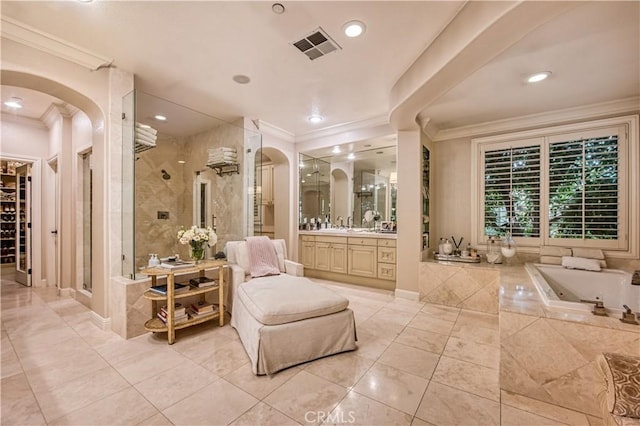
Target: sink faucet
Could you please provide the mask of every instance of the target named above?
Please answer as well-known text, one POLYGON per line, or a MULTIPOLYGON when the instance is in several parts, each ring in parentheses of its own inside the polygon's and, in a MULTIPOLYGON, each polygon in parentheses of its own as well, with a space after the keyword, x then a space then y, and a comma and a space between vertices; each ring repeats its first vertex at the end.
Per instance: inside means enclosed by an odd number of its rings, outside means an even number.
POLYGON ((631 283, 633 285, 640 285, 640 270, 638 270, 633 272, 631 283))
POLYGON ((347 219, 347 228, 352 228, 353 224, 353 218, 350 216, 348 216, 347 219))
POLYGON ((342 216, 338 216, 336 219, 336 222, 340 221, 339 222, 339 227, 342 228, 344 227, 343 218, 342 216))

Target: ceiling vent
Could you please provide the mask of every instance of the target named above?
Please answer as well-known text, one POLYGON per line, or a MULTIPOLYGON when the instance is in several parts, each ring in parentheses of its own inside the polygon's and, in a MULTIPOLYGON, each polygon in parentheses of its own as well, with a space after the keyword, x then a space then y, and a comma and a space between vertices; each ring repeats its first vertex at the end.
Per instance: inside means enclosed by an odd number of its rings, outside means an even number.
POLYGON ((294 46, 307 56, 310 60, 314 60, 325 55, 342 48, 320 27, 307 36, 297 41, 292 43, 294 46))

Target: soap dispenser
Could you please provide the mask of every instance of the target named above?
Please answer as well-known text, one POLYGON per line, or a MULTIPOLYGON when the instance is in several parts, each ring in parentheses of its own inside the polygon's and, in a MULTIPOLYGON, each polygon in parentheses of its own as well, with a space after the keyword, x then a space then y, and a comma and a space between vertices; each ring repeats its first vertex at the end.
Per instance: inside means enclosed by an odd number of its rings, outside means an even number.
POLYGON ((150 254, 150 257, 148 263, 148 267, 153 267, 158 266, 160 265, 160 261, 157 254, 150 254))
POLYGON ((449 255, 452 253, 452 246, 451 242, 447 239, 446 239, 443 245, 443 248, 444 254, 449 255))

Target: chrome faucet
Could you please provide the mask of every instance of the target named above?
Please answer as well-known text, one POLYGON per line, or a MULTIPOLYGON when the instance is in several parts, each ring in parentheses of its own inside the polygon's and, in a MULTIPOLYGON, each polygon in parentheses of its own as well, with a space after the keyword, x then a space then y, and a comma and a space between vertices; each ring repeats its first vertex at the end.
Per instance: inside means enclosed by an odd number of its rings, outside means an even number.
POLYGON ((353 224, 353 218, 350 216, 348 216, 347 219, 347 228, 352 228, 353 224))
POLYGON ((624 310, 626 311, 622 313, 622 318, 620 318, 620 321, 625 323, 637 325, 638 323, 636 316, 632 311, 627 305, 623 305, 624 310))
POLYGON ((336 219, 336 226, 338 221, 339 221, 339 227, 342 228, 344 227, 343 218, 342 216, 338 216, 336 219))
POLYGON ((631 283, 633 285, 640 285, 640 270, 638 270, 633 272, 631 283))

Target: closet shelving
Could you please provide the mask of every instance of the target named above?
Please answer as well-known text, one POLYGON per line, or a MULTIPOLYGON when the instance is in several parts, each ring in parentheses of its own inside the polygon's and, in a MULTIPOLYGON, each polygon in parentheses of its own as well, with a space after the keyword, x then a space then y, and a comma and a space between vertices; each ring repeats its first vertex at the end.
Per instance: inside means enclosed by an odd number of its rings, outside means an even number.
POLYGON ((4 265, 11 264, 15 264, 17 243, 16 240, 17 222, 21 220, 24 221, 24 217, 21 218, 16 210, 17 187, 18 183, 16 179, 16 167, 18 163, 2 159, 0 162, 0 264, 4 265))

